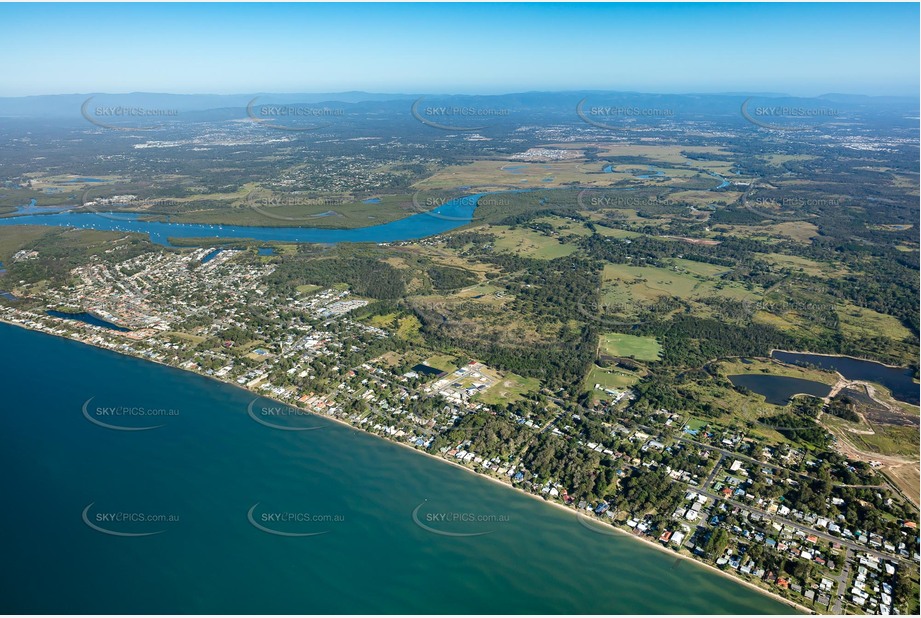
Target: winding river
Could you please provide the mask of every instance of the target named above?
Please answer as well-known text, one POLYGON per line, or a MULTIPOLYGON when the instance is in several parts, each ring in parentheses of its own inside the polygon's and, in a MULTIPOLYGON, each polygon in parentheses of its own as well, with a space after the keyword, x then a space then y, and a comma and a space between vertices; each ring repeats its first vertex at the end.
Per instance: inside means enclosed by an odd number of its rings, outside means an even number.
POLYGON ((267 241, 311 243, 372 242, 396 242, 440 234, 470 222, 479 200, 486 193, 478 193, 454 199, 433 210, 419 213, 384 224, 350 229, 336 229, 300 227, 265 227, 163 222, 142 220, 136 213, 118 213, 58 212, 51 214, 36 214, 33 209, 24 215, 0 218, 0 226, 21 225, 40 225, 111 231, 146 233, 154 243, 169 246, 169 238, 198 238, 249 239, 267 241))

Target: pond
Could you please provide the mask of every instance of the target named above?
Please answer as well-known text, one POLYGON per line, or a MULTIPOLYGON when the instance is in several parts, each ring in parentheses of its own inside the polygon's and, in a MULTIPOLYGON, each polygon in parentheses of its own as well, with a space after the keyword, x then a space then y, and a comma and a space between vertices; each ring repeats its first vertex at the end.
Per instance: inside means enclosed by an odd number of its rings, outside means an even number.
POLYGON ((900 367, 890 367, 873 361, 858 359, 846 356, 836 356, 774 350, 771 357, 782 362, 802 366, 813 366, 827 370, 836 371, 849 380, 860 380, 878 383, 891 391, 893 397, 901 401, 915 405, 919 405, 919 385, 913 381, 911 369, 900 367))
POLYGON ((765 374, 743 374, 727 376, 735 387, 743 387, 751 391, 764 396, 767 403, 782 406, 786 405, 794 395, 805 394, 821 397, 827 397, 831 391, 831 386, 807 379, 765 374))

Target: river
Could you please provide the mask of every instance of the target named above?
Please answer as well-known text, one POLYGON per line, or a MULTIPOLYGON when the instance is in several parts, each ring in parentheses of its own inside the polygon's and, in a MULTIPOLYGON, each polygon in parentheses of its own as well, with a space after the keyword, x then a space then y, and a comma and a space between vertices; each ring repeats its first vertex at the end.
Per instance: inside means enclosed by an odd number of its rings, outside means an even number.
POLYGON ((119 213, 57 212, 53 214, 35 214, 35 210, 23 211, 30 213, 0 218, 0 225, 41 225, 100 230, 147 233, 153 242, 163 245, 169 245, 168 238, 195 238, 250 239, 266 241, 312 243, 369 242, 393 242, 409 240, 440 234, 470 222, 478 201, 484 194, 480 193, 456 198, 428 212, 422 212, 384 224, 352 229, 338 229, 299 227, 273 227, 218 225, 149 221, 141 220, 136 213, 119 213))

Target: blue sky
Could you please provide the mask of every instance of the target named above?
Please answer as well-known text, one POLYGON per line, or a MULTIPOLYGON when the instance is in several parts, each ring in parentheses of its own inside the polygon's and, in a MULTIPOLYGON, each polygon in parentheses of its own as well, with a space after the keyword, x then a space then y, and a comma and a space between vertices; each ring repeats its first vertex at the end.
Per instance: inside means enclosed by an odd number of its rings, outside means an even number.
POLYGON ((246 93, 253 92, 331 92, 351 90, 416 93, 493 93, 545 90, 601 89, 675 93, 698 92, 784 92, 801 96, 835 92, 881 95, 917 95, 919 90, 919 4, 402 4, 398 5, 286 4, 0 4, 0 96, 100 92, 246 93))

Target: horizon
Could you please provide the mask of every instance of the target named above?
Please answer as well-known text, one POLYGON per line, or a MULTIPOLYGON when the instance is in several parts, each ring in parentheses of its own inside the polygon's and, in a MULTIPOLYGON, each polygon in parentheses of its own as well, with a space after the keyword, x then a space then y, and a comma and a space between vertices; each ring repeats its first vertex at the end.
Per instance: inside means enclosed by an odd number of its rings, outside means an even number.
POLYGON ((265 96, 336 95, 361 95, 407 97, 418 96, 471 97, 498 97, 529 94, 561 95, 586 93, 623 94, 674 96, 751 96, 801 98, 805 99, 835 96, 878 98, 892 98, 921 99, 921 93, 897 95, 891 94, 872 94, 856 91, 824 91, 816 94, 766 91, 679 91, 625 90, 591 88, 545 89, 513 90, 491 93, 472 91, 461 92, 401 91, 368 91, 364 90, 314 91, 242 91, 222 93, 216 92, 183 92, 143 90, 127 91, 95 91, 13 95, 8 96, 0 95, 0 99, 11 99, 37 97, 100 96, 130 96, 135 95, 205 97, 265 96))

